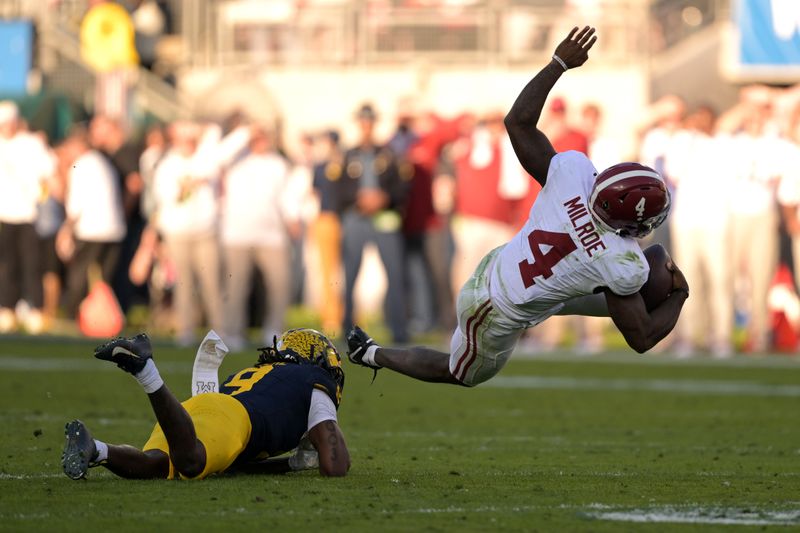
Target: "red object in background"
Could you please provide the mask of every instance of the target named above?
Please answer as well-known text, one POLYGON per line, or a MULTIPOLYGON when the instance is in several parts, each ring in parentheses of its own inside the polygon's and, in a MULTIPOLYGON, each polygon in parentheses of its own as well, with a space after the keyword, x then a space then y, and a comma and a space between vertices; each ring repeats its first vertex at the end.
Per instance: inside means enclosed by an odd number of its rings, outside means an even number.
POLYGON ((444 219, 434 210, 432 192, 432 182, 443 147, 458 138, 463 117, 448 120, 429 113, 425 118, 425 129, 419 133, 419 138, 410 148, 407 157, 414 168, 414 174, 412 179, 403 223, 404 233, 408 235, 418 235, 430 230, 438 229, 444 225, 444 219))
POLYGON ((85 299, 80 303, 78 314, 78 326, 81 333, 89 337, 101 337, 105 338, 117 336, 123 329, 125 318, 111 287, 103 281, 95 281, 85 299))
POLYGON ((769 300, 770 322, 772 333, 772 347, 776 352, 789 353, 796 353, 800 344, 800 336, 798 330, 798 324, 792 320, 789 312, 790 306, 794 303, 796 313, 797 298, 792 273, 785 264, 781 264, 776 272, 771 285, 769 300))
POLYGON ((487 165, 483 167, 477 167, 473 165, 471 158, 473 148, 472 139, 464 138, 458 152, 453 154, 457 184, 456 191, 455 214, 487 219, 505 224, 514 224, 515 208, 515 201, 501 198, 498 191, 501 174, 502 155, 500 143, 496 140, 491 146, 492 155, 487 165))
POLYGON ((775 351, 785 353, 796 353, 798 346, 798 337, 797 333, 786 317, 784 313, 778 313, 773 316, 772 324, 773 332, 773 347, 775 351))

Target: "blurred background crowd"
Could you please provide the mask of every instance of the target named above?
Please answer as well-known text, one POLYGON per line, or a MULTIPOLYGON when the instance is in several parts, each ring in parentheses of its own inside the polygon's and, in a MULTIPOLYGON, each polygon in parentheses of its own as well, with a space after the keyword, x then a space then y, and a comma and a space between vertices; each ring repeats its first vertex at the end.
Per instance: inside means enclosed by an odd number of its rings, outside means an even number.
MULTIPOLYGON (((557 151, 580 150, 601 170, 623 160, 638 160, 664 173, 674 194, 671 218, 649 241, 665 244, 693 287, 678 326, 661 348, 678 356, 796 351, 800 317, 795 265, 800 265, 800 92, 797 59, 774 63, 730 50, 729 42, 745 42, 740 16, 762 15, 779 40, 795 50, 800 17, 783 2, 700 0, 373 0, 67 1, 0 1, 0 63, 8 74, 0 85, 0 297, 0 332, 103 334, 125 326, 146 327, 191 347, 204 330, 213 327, 233 350, 267 342, 297 319, 337 337, 355 322, 381 323, 394 343, 406 343, 434 333, 444 339, 455 325, 454 296, 485 253, 506 241, 524 224, 539 187, 519 166, 504 129, 503 116, 524 83, 548 61, 553 48, 574 23, 598 26, 598 50, 584 69, 569 73, 547 104, 540 124, 557 151)), ((598 318, 555 317, 530 332, 522 349, 537 353, 564 346, 589 355, 615 344, 609 321, 598 318)))

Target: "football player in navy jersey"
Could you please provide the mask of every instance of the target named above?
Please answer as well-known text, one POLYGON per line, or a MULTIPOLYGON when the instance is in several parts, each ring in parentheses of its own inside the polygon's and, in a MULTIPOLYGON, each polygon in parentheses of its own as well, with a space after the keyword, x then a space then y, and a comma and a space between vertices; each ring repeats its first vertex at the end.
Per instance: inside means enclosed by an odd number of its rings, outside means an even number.
POLYGON ((212 474, 233 471, 264 473, 286 472, 318 467, 322 476, 345 476, 350 466, 349 453, 336 419, 344 381, 341 359, 333 344, 323 334, 311 329, 294 329, 283 333, 269 348, 262 348, 257 363, 230 376, 220 388, 220 393, 202 393, 180 404, 163 382, 153 360, 150 342, 146 334, 116 339, 95 349, 95 357, 113 362, 136 378, 147 394, 158 422, 147 442, 141 450, 131 446, 109 444, 93 439, 82 421, 74 420, 66 425, 62 464, 65 474, 72 479, 82 479, 90 467, 102 465, 123 478, 167 478, 202 479, 212 474), (295 449, 296 453, 288 457, 275 458, 295 449))

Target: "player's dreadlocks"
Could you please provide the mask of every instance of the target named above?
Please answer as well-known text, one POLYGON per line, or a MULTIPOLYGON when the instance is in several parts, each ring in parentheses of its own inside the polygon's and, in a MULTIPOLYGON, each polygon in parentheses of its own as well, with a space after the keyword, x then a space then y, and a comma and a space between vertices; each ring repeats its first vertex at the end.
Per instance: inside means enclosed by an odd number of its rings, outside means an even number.
POLYGON ((277 347, 277 336, 273 334, 273 345, 264 347, 258 348, 259 354, 258 360, 255 366, 258 367, 268 364, 273 364, 282 362, 301 363, 295 355, 294 357, 287 351, 280 352, 277 347))

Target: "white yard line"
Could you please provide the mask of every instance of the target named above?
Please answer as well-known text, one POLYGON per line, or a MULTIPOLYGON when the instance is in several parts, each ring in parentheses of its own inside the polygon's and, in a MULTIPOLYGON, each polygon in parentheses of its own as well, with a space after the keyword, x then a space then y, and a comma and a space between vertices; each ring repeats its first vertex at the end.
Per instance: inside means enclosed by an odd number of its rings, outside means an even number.
POLYGON ((492 388, 533 389, 588 390, 615 391, 635 391, 662 392, 693 394, 763 396, 774 397, 800 397, 800 385, 788 384, 768 384, 751 381, 655 379, 615 378, 584 378, 562 377, 520 376, 497 376, 479 386, 492 388))
POLYGON ((721 508, 685 507, 680 509, 664 507, 660 508, 608 511, 586 513, 586 516, 599 520, 645 523, 679 523, 725 525, 774 525, 793 526, 800 525, 800 510, 777 511, 765 510, 746 510, 721 508))
POLYGON ((716 359, 706 355, 699 355, 695 357, 680 359, 668 353, 649 353, 641 355, 635 353, 618 350, 590 356, 584 355, 562 350, 543 353, 533 353, 518 349, 512 356, 511 361, 535 361, 601 364, 624 364, 650 366, 681 366, 696 367, 700 366, 717 368, 726 367, 771 368, 783 368, 800 370, 800 355, 774 355, 758 356, 738 355, 724 359, 716 359))
POLYGON ((61 473, 50 473, 28 474, 13 474, 1 472, 0 475, 0 481, 5 480, 20 480, 43 479, 66 478, 65 474, 61 473))
MULTIPOLYGON (((614 510, 612 506, 599 503, 593 503, 588 505, 559 505, 558 509, 574 509, 586 518, 598 520, 648 523, 679 523, 729 525, 777 525, 792 526, 800 524, 800 510, 767 510, 751 508, 746 510, 716 507, 688 506, 673 507, 667 506, 654 507, 646 509, 614 510)), ((382 514, 442 514, 525 513, 551 509, 547 506, 531 505, 533 506, 484 506, 471 508, 456 506, 437 508, 426 507, 414 509, 382 509, 382 514)))

